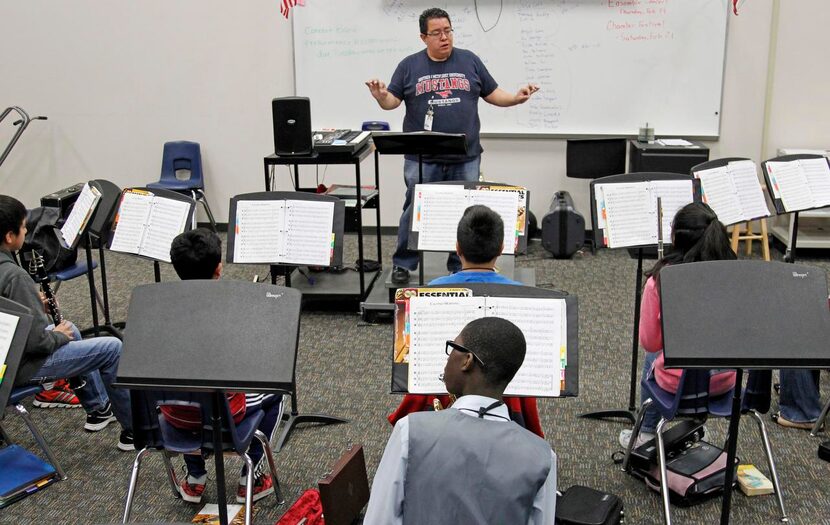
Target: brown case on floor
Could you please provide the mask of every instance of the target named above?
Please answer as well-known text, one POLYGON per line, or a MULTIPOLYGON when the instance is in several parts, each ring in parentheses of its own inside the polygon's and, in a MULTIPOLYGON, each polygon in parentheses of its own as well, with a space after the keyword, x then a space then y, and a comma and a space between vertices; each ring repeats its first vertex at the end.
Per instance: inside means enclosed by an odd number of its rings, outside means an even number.
POLYGON ((323 510, 326 525, 349 525, 356 519, 369 499, 369 486, 365 460, 362 445, 353 445, 337 461, 329 474, 322 478, 318 484, 323 510))

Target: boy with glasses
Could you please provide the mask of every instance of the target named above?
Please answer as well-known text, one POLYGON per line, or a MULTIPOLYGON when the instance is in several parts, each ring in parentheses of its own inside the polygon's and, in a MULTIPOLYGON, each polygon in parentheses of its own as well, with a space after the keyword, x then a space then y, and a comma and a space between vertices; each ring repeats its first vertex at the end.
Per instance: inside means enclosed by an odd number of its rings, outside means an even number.
POLYGON ((447 341, 448 359, 444 369, 443 380, 449 392, 459 397, 451 408, 437 412, 420 412, 405 417, 396 424, 375 475, 364 524, 447 523, 482 524, 488 523, 541 524, 554 522, 556 497, 556 457, 547 442, 510 421, 502 396, 505 389, 522 364, 526 351, 526 342, 520 328, 503 318, 488 317, 471 321, 453 341, 447 341))

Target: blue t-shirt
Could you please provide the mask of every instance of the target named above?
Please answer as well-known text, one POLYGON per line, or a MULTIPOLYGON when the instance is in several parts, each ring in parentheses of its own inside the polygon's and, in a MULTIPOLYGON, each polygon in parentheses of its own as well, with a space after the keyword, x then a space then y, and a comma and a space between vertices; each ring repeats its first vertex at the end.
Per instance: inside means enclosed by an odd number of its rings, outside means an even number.
POLYGON ((522 283, 509 279, 497 272, 489 271, 460 271, 450 275, 439 277, 429 282, 429 285, 459 284, 464 283, 488 283, 518 285, 522 285, 522 283))
MULTIPOLYGON (((429 58, 426 49, 404 58, 398 65, 387 88, 390 93, 405 103, 406 112, 403 124, 403 132, 423 131, 428 110, 432 106, 433 114, 432 131, 448 133, 466 133, 467 156, 449 155, 424 156, 424 162, 464 162, 478 157, 482 151, 479 140, 480 124, 478 112, 478 98, 490 95, 498 86, 480 59, 471 51, 454 48, 446 61, 435 61, 429 58)), ((417 156, 407 155, 406 159, 417 160, 417 156)))

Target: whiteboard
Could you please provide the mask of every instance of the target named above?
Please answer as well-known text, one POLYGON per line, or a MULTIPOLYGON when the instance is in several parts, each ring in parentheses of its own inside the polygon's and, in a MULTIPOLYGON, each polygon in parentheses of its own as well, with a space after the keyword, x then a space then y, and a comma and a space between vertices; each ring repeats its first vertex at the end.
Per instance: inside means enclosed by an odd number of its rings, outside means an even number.
POLYGON ((425 48, 419 37, 418 16, 427 7, 441 7, 451 14, 455 47, 475 51, 502 88, 512 93, 529 81, 542 87, 526 104, 510 108, 496 108, 480 100, 482 133, 577 135, 635 135, 647 122, 660 136, 675 135, 710 138, 718 136, 729 0, 367 0, 359 2, 340 0, 309 0, 304 7, 293 9, 295 76, 296 95, 311 97, 312 127, 357 128, 366 120, 387 120, 394 130, 401 130, 404 108, 388 112, 379 108, 363 82, 374 77, 388 83, 398 62, 406 56, 425 48))

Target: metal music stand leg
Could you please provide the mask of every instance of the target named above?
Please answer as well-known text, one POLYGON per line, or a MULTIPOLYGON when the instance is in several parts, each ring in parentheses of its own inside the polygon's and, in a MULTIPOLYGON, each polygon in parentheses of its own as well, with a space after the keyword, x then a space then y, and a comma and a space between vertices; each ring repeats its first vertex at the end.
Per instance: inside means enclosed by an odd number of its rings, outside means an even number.
MULTIPOLYGON (((424 252, 419 250, 419 286, 424 286, 424 252)), ((419 172, 419 176, 418 183, 421 184, 423 183, 423 165, 422 154, 418 154, 419 172)), ((415 197, 413 188, 412 203, 412 212, 414 215, 414 201, 415 197)))
POLYGON ((734 466, 736 454, 738 432, 741 414, 741 387, 743 379, 743 369, 739 368, 736 371, 735 386, 728 433, 726 467, 724 486, 724 492, 722 504, 721 521, 721 525, 727 525, 729 522, 729 517, 731 506, 732 486, 734 481, 735 471, 734 466))
POLYGON ((158 261, 154 261, 153 263, 154 273, 154 278, 156 283, 160 283, 161 281, 160 265, 158 261))
POLYGON ((224 456, 222 444, 220 407, 224 400, 223 398, 224 394, 220 391, 213 392, 212 401, 211 422, 213 426, 214 457, 216 476, 216 484, 220 523, 222 525, 228 525, 227 504, 224 469, 224 456))
POLYGON ((788 263, 795 263, 796 242, 797 243, 798 228, 799 212, 793 212, 790 222, 790 233, 789 240, 783 260, 788 263))
POLYGON ((280 452, 288 440, 295 425, 306 423, 317 423, 321 425, 344 423, 349 423, 347 419, 321 414, 299 414, 297 406, 297 400, 296 383, 293 390, 287 393, 291 398, 291 410, 290 414, 283 414, 282 418, 285 424, 276 445, 275 452, 280 452))
POLYGON ((629 402, 628 410, 606 410, 586 413, 578 416, 582 418, 599 419, 619 418, 628 420, 633 425, 636 421, 636 389, 638 372, 639 340, 639 331, 640 311, 642 296, 643 254, 643 248, 639 248, 635 290, 635 300, 633 334, 631 360, 630 379, 629 402))

